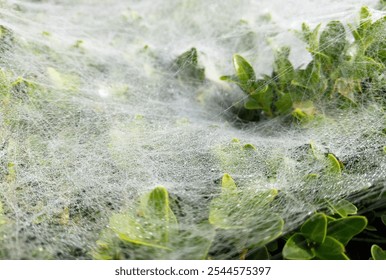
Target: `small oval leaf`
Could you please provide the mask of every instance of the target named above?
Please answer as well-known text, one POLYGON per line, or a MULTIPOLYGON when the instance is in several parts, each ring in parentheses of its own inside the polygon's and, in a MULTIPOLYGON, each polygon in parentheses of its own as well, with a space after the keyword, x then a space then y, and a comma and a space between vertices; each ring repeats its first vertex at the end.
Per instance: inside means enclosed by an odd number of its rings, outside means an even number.
POLYGON ((233 57, 233 61, 236 73, 236 74, 243 89, 247 89, 250 87, 250 83, 251 83, 256 80, 255 73, 252 67, 242 56, 235 54, 233 57))
POLYGON ((331 260, 334 259, 340 259, 341 254, 343 254, 345 250, 345 248, 343 244, 334 238, 327 236, 324 241, 320 246, 315 249, 315 253, 318 258, 323 259, 331 260))
POLYGON ((301 229, 300 229, 304 236, 311 241, 316 243, 317 244, 322 244, 324 241, 326 236, 327 228, 327 219, 325 214, 321 213, 317 213, 311 217, 302 225, 301 229))
POLYGON ((287 241, 283 249, 283 256, 285 259, 300 260, 307 260, 311 259, 316 255, 307 247, 307 243, 306 240, 302 234, 295 233, 297 234, 292 235, 287 241))
POLYGON ((386 260, 386 252, 385 250, 381 250, 383 249, 377 245, 373 245, 371 248, 371 254, 373 259, 376 260, 386 260))
POLYGON ((227 173, 223 175, 222 180, 222 190, 225 191, 233 191, 237 190, 237 188, 236 184, 231 176, 227 173))
POLYGON ((334 238, 340 242, 345 245, 350 241, 352 237, 356 235, 365 229, 367 225, 367 221, 366 217, 362 216, 352 216, 345 218, 337 219, 329 223, 328 222, 327 235, 334 238))

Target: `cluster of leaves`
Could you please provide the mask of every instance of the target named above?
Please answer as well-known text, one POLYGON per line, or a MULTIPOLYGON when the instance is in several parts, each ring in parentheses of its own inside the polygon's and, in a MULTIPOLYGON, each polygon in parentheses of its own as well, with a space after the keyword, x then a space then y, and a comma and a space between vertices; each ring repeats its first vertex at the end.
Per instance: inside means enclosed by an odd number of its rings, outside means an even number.
MULTIPOLYGON (((214 226, 218 235, 222 237, 221 241, 232 253, 225 250, 224 255, 228 256, 234 254, 242 254, 252 249, 264 246, 277 238, 282 234, 284 223, 283 219, 271 209, 272 203, 278 194, 278 190, 274 189, 269 189, 257 191, 254 189, 243 188, 243 189, 238 188, 234 180, 229 174, 225 174, 222 178, 221 189, 221 194, 210 202, 209 223, 214 226)), ((224 257, 220 253, 215 250, 211 252, 214 258, 224 257)))
POLYGON ((349 245, 347 249, 355 252, 355 259, 364 259, 368 258, 368 253, 370 250, 372 259, 386 259, 386 251, 376 244, 384 246, 386 234, 386 197, 384 179, 376 182, 371 186, 363 190, 351 195, 348 199, 355 201, 360 213, 367 218, 368 222, 366 229, 357 236, 357 240, 353 240, 349 245))
MULTIPOLYGON (((197 259, 221 257, 221 253, 211 249, 216 241, 216 236, 226 237, 229 246, 241 254, 247 250, 268 251, 273 243, 282 235, 284 224, 282 217, 269 210, 278 194, 276 189, 263 190, 255 192, 239 188, 229 174, 222 176, 221 193, 210 202, 208 220, 203 223, 180 227, 179 218, 173 211, 167 190, 161 186, 142 196, 134 207, 122 213, 115 214, 110 218, 109 227, 102 232, 96 248, 92 254, 97 259, 182 258, 197 259), (185 256, 180 256, 181 252, 190 252, 185 256), (243 236, 237 233, 246 232, 243 236)), ((337 98, 342 105, 348 104, 356 105, 361 96, 380 98, 372 93, 379 92, 384 88, 383 72, 385 67, 386 55, 383 33, 386 22, 385 17, 373 23, 368 9, 362 8, 359 28, 352 28, 353 42, 348 41, 345 27, 338 21, 331 21, 319 36, 320 25, 313 30, 303 24, 301 35, 308 45, 313 59, 305 69, 294 69, 289 59, 289 48, 282 48, 276 52, 273 75, 257 79, 254 71, 250 64, 240 55, 235 55, 233 59, 236 72, 235 76, 221 78, 237 84, 249 96, 244 108, 254 110, 267 117, 272 117, 290 113, 299 120, 308 119, 316 113, 314 103, 323 98, 337 98)), ((346 201, 341 201, 335 205, 331 205, 331 214, 318 213, 309 218, 298 230, 287 239, 283 249, 283 256, 288 259, 348 259, 345 249, 352 237, 362 232, 370 219, 363 216, 354 216, 357 212, 355 206, 346 201)), ((0 70, 0 83, 1 105, 13 104, 15 99, 25 99, 33 93, 36 85, 22 78, 10 82, 6 73, 0 70)), ((205 70, 198 65, 197 50, 193 48, 177 58, 175 62, 178 79, 201 82, 205 80, 205 70)), ((239 169, 256 148, 250 144, 242 145, 236 140, 228 147, 217 152, 224 169, 232 171, 239 169)), ((75 90, 71 75, 62 74, 53 68, 48 68, 47 72, 56 87, 75 90)), ((331 152, 325 155, 328 163, 326 173, 341 175, 344 166, 331 152)), ((384 259, 386 254, 378 245, 372 245, 371 252, 373 259, 384 259)), ((15 175, 15 165, 11 162, 7 162, 7 180, 11 181, 15 175)), ((6 222, 0 201, 0 229, 6 222)), ((8 31, 0 26, 0 39, 8 31)), ((309 145, 316 158, 320 157, 312 145, 309 145)), ((68 208, 62 222, 67 224, 68 208)), ((379 216, 385 224, 385 213, 379 216)))
POLYGON ((179 226, 179 222, 169 202, 169 195, 166 189, 161 186, 157 187, 150 192, 141 197, 136 207, 122 213, 115 214, 111 217, 108 228, 103 231, 97 243, 97 247, 92 254, 95 259, 162 259, 177 258, 200 259, 208 258, 208 254, 215 258, 221 256, 219 252, 209 252, 210 248, 216 243, 215 236, 227 236, 231 249, 236 248, 237 253, 247 249, 262 246, 281 236, 284 222, 278 214, 267 215, 267 208, 277 194, 277 190, 263 190, 250 195, 251 192, 243 192, 237 188, 236 184, 229 174, 225 174, 222 179, 221 194, 210 203, 210 207, 208 220, 200 224, 179 226), (257 222, 259 226, 258 231, 264 233, 265 237, 263 238, 250 229, 254 227, 257 222), (236 234, 244 229, 251 234, 241 236, 236 234), (188 251, 188 255, 180 255, 188 251))
POLYGON ((361 101, 370 99, 383 102, 383 93, 386 83, 384 76, 386 57, 386 45, 385 40, 386 16, 373 23, 369 9, 363 6, 360 13, 360 21, 357 27, 349 26, 353 39, 349 41, 349 35, 344 25, 339 21, 330 21, 320 34, 321 24, 312 30, 305 22, 299 35, 308 45, 307 49, 313 58, 305 68, 295 68, 289 59, 290 49, 286 47, 282 47, 275 52, 274 70, 271 75, 266 75, 258 79, 252 66, 241 56, 236 53, 233 57, 233 62, 236 74, 232 76, 222 76, 221 79, 238 85, 247 96, 244 106, 246 110, 253 110, 258 112, 257 117, 265 116, 269 118, 277 116, 290 114, 298 120, 308 120, 318 113, 314 103, 326 100, 339 106, 355 106, 361 101))
MULTIPOLYGON (((347 260, 346 247, 352 238, 369 227, 367 216, 357 215, 357 208, 347 200, 341 200, 335 203, 328 202, 328 207, 325 212, 316 213, 306 220, 299 229, 292 233, 282 237, 284 222, 280 216, 267 210, 278 193, 275 189, 265 190, 257 192, 253 195, 249 192, 240 190, 233 179, 229 174, 225 174, 222 179, 220 195, 211 201, 208 221, 203 223, 194 225, 189 229, 185 228, 179 228, 178 219, 173 212, 169 202, 169 195, 166 189, 160 186, 141 197, 136 207, 123 213, 115 214, 111 217, 109 226, 102 232, 96 248, 92 254, 95 259, 157 259, 182 258, 192 259, 221 258, 231 256, 228 251, 219 252, 214 249, 219 241, 239 258, 270 259, 269 251, 275 251, 280 253, 284 259, 312 259, 347 260), (286 242, 281 248, 278 241, 281 237, 286 242), (183 252, 189 252, 185 255, 179 255, 183 252)), ((371 248, 371 255, 373 259, 386 259, 386 251, 374 244, 371 248)))
MULTIPOLYGON (((0 69, 0 112, 2 116, 3 125, 7 125, 11 127, 17 124, 16 118, 14 115, 14 108, 22 104, 30 102, 35 93, 37 86, 36 84, 21 77, 15 78, 9 73, 0 69)), ((2 141, 2 145, 1 149, 5 151, 5 156, 0 159, 0 164, 2 172, 0 172, 0 179, 10 182, 15 181, 17 166, 13 161, 13 156, 16 156, 14 151, 18 144, 16 140, 9 137, 7 132, 3 131, 1 141, 2 141)))
POLYGON ((97 242, 97 248, 92 254, 95 259, 157 259, 184 258, 183 252, 183 248, 189 248, 189 255, 184 257, 192 259, 202 259, 206 256, 213 238, 210 225, 206 224, 202 224, 194 225, 196 232, 204 232, 207 234, 201 236, 191 235, 189 230, 185 228, 179 228, 178 221, 170 206, 168 192, 164 187, 158 186, 150 192, 141 197, 135 208, 129 210, 124 213, 114 214, 110 220, 109 227, 103 231, 100 238, 97 242), (195 243, 195 247, 190 245, 195 243))
POLYGON ((283 257, 287 259, 327 259, 332 260, 349 259, 345 252, 345 247, 352 237, 364 230, 367 224, 367 219, 363 216, 349 216, 347 215, 356 213, 356 208, 350 203, 346 201, 340 201, 339 210, 336 211, 336 217, 322 213, 316 213, 305 222, 301 227, 299 232, 294 233, 287 241, 283 249, 283 257))
POLYGON ((379 246, 372 243, 376 240, 384 243, 386 230, 386 219, 385 204, 386 196, 382 192, 366 189, 367 197, 359 203, 360 207, 359 209, 347 200, 342 200, 334 204, 328 201, 328 208, 325 213, 316 213, 303 223, 299 229, 288 237, 285 238, 286 242, 282 250, 282 254, 285 259, 348 259, 346 252, 348 252, 356 259, 365 259, 370 258, 376 260, 386 260, 386 251, 379 246), (356 215, 361 211, 363 215, 356 215))
MULTIPOLYGON (((354 197, 334 202, 323 199, 327 208, 309 218, 296 231, 283 236, 285 222, 275 209, 275 203, 279 193, 276 189, 257 190, 255 186, 245 186, 239 187, 229 174, 225 173, 221 180, 221 191, 208 205, 209 212, 207 220, 201 223, 192 225, 180 224, 181 217, 175 212, 167 190, 163 187, 158 187, 141 197, 136 206, 122 213, 114 214, 110 220, 109 227, 104 230, 93 254, 94 259, 129 259, 150 258, 167 259, 171 258, 210 259, 238 258, 245 259, 267 259, 281 257, 288 259, 349 259, 349 257, 364 259, 371 255, 373 259, 385 259, 385 253, 379 245, 374 245, 365 252, 358 256, 353 237, 374 232, 378 220, 386 224, 385 197, 378 198, 380 191, 373 191, 373 195, 358 194, 359 198, 367 197, 368 202, 362 201, 360 212, 369 212, 370 205, 380 205, 368 214, 358 215, 358 209, 349 200, 359 201, 354 197), (182 256, 180 252, 189 252, 182 256)), ((305 176, 305 183, 317 180, 340 178, 345 171, 343 163, 332 153, 324 153, 312 142, 307 147, 308 160, 319 162, 317 166, 324 166, 319 172, 305 176)), ((222 146, 215 151, 220 164, 224 170, 238 171, 255 154, 256 148, 250 144, 241 144, 238 139, 233 139, 229 145, 222 146)), ((375 240, 383 240, 385 236, 377 236, 375 240)))

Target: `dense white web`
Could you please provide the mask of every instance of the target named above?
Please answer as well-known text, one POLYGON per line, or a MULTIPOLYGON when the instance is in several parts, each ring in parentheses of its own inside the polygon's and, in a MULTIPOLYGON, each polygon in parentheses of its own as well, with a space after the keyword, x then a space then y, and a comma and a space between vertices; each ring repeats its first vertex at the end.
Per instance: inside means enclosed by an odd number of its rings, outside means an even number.
MULTIPOLYGON (((384 184, 386 165, 384 150, 386 120, 382 106, 369 104, 346 110, 331 109, 331 104, 318 104, 318 108, 326 117, 309 125, 288 124, 282 118, 242 124, 235 114, 245 97, 237 87, 220 81, 219 76, 233 73, 231 58, 234 53, 240 53, 250 61, 258 75, 270 74, 273 63, 273 49, 285 45, 291 46, 290 58, 296 67, 303 67, 312 59, 295 33, 305 21, 312 27, 335 19, 356 25, 359 9, 365 5, 374 8, 378 1, 301 1, 237 1, 117 1, 113 0, 51 1, 0 1, 0 95, 0 259, 49 258, 58 259, 91 258, 101 231, 106 228, 112 215, 131 208, 138 198, 159 185, 165 186, 171 197, 178 202, 180 228, 188 230, 193 237, 205 235, 200 227, 191 226, 208 219, 210 201, 220 194, 220 178, 228 172, 240 188, 252 193, 258 190, 277 189, 279 194, 274 205, 260 215, 276 213, 285 221, 283 234, 295 228, 312 212, 325 207, 326 200, 335 201, 377 184, 384 184), (184 67, 176 67, 175 58, 193 47, 197 49, 199 66, 205 68, 205 82, 185 80, 183 76, 184 67), (346 167, 340 176, 323 175, 328 161, 323 155, 316 161, 309 151, 310 142, 320 155, 333 153, 346 167), (324 178, 312 181, 304 178, 311 174, 321 174, 324 178), (257 150, 243 151, 241 146, 251 143, 257 150)), ((264 224, 264 217, 251 222, 250 214, 245 216, 249 227, 238 232, 240 238, 253 236, 257 240, 264 239, 270 233, 258 228, 264 224)), ((220 230, 211 250, 223 258, 232 257, 232 247, 220 238, 232 238, 220 230)), ((194 243, 166 257, 188 259, 194 243)), ((130 256, 137 258, 153 258, 144 251, 130 256)), ((372 8, 374 20, 385 14, 372 8)))

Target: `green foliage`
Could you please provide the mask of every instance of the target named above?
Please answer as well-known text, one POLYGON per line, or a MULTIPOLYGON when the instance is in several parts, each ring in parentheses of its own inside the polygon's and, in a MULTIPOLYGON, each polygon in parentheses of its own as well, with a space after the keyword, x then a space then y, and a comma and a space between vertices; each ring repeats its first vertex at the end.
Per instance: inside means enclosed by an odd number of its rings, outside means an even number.
MULTIPOLYGON (((316 162, 319 164, 324 164, 325 168, 322 170, 318 170, 317 173, 312 174, 308 174, 313 178, 322 180, 326 177, 331 179, 336 178, 340 178, 340 176, 344 170, 344 164, 332 153, 323 152, 322 150, 317 148, 312 141, 309 145, 308 153, 309 157, 306 158, 311 162, 316 162)), ((310 176, 306 177, 310 178, 310 176)))
POLYGON ((329 153, 327 156, 328 162, 329 163, 328 172, 332 174, 341 174, 342 170, 342 165, 338 160, 333 154, 329 153))
POLYGON ((327 25, 321 34, 319 40, 319 48, 321 55, 320 57, 327 60, 326 63, 336 63, 339 59, 344 51, 348 43, 346 37, 346 32, 344 27, 342 23, 338 21, 330 21, 327 25))
POLYGON ((317 244, 322 244, 325 240, 327 229, 327 219, 326 215, 319 213, 313 216, 306 221, 302 226, 300 230, 304 237, 317 244))
POLYGON ((214 150, 215 155, 219 162, 222 172, 227 173, 235 173, 247 167, 252 159, 255 153, 256 148, 252 144, 248 143, 243 145, 239 140, 235 138, 229 144, 218 147, 214 150))
POLYGON ((288 259, 302 260, 306 260, 311 259, 315 257, 315 253, 311 250, 310 250, 308 244, 307 246, 307 241, 303 235, 299 233, 296 233, 290 237, 287 241, 283 249, 283 256, 288 259))
MULTIPOLYGON (((367 224, 367 219, 363 216, 353 216, 336 219, 323 213, 316 213, 303 223, 299 231, 290 236, 283 248, 283 257, 287 259, 328 259, 333 260, 348 259, 348 257, 345 253, 345 246, 352 238, 354 236, 364 230, 367 224)), ((352 210, 348 203, 341 203, 341 209, 352 210)))
POLYGON ((381 250, 383 249, 377 245, 373 245, 371 248, 371 255, 374 260, 386 260, 386 252, 385 250, 381 250))
POLYGON ((386 214, 385 214, 381 216, 382 223, 385 225, 386 225, 386 214))
POLYGON ((251 93, 253 91, 252 84, 248 84, 251 83, 256 79, 254 71, 252 67, 245 59, 238 55, 234 55, 233 60, 234 67, 236 72, 237 82, 243 89, 244 90, 251 93))
POLYGON ((325 241, 318 246, 318 247, 314 249, 316 259, 327 260, 347 260, 348 258, 346 254, 344 253, 345 249, 343 245, 337 240, 329 236, 326 236, 325 241))
POLYGON ((331 207, 331 212, 334 214, 338 214, 340 217, 345 218, 349 215, 353 215, 357 214, 357 207, 350 202, 346 200, 341 200, 333 204, 329 202, 329 206, 331 207))
POLYGON ((47 73, 50 79, 54 86, 60 89, 76 92, 78 91, 80 84, 80 78, 73 74, 64 73, 58 72, 60 71, 56 69, 51 67, 47 67, 47 73))
MULTIPOLYGON (((235 241, 236 245, 239 249, 245 248, 258 247, 266 244, 272 241, 281 235, 284 222, 280 216, 269 211, 271 202, 277 195, 277 190, 273 189, 257 191, 250 189, 241 189, 237 187, 234 181, 229 174, 225 174, 222 179, 222 187, 221 193, 218 197, 213 199, 210 204, 209 221, 215 228, 231 232, 231 238, 235 241), (253 228, 257 229, 246 235, 236 234, 244 229, 250 229, 253 228)), ((228 233, 223 231, 222 234, 228 233)))
POLYGON ((173 67, 177 72, 177 76, 182 80, 186 82, 197 83, 202 83, 205 79, 205 69, 199 66, 198 59, 197 48, 192 48, 179 56, 178 56, 174 62, 173 67))
POLYGON ((386 9, 386 0, 380 0, 378 6, 379 9, 384 9, 382 10, 386 9))
POLYGON ((192 259, 201 259, 205 257, 213 238, 213 232, 208 224, 203 224, 197 225, 195 230, 199 230, 207 235, 197 236, 191 235, 188 230, 180 230, 177 219, 170 207, 168 191, 163 187, 159 186, 150 192, 141 197, 136 208, 124 213, 114 214, 110 220, 109 227, 103 231, 100 238, 97 243, 97 248, 92 254, 95 259, 122 259, 143 257, 157 259, 167 259, 177 255, 179 250, 186 246, 191 247, 189 243, 195 243, 194 250, 190 250, 190 255, 185 257, 192 259))
MULTIPOLYGON (((320 34, 320 24, 312 30, 307 24, 302 23, 302 29, 298 34, 308 45, 307 49, 312 57, 312 61, 304 68, 295 69, 289 59, 290 50, 287 46, 275 50, 274 71, 270 76, 265 75, 261 78, 257 78, 251 65, 241 56, 237 54, 232 58, 236 74, 232 76, 223 76, 219 79, 235 83, 248 97, 243 106, 248 110, 254 110, 258 112, 258 116, 272 117, 291 114, 294 119, 303 122, 312 119, 318 111, 313 104, 334 99, 338 107, 357 106, 359 97, 362 101, 364 95, 367 100, 380 99, 384 98, 368 88, 362 86, 370 79, 376 83, 378 88, 384 88, 385 84, 384 72, 386 59, 386 42, 385 44, 386 16, 372 23, 369 8, 363 7, 360 13, 360 18, 358 27, 349 26, 354 40, 349 39, 350 34, 340 21, 332 21, 327 24, 320 34)), ((339 172, 338 167, 334 171, 339 172)))
POLYGON ((233 62, 236 73, 236 76, 223 76, 219 78, 225 81, 232 82, 238 85, 245 93, 249 94, 249 97, 245 104, 245 108, 253 110, 256 109, 263 110, 266 114, 271 115, 272 94, 268 91, 269 87, 267 85, 266 81, 262 80, 257 80, 253 68, 241 55, 235 54, 233 57, 233 62))
POLYGON ((250 189, 239 189, 230 174, 225 174, 222 178, 221 193, 218 197, 213 199, 210 204, 208 221, 193 225, 185 225, 181 228, 169 202, 169 196, 167 190, 163 187, 159 186, 141 197, 135 207, 121 213, 113 214, 109 222, 109 226, 101 232, 97 245, 91 255, 96 259, 136 259, 140 258, 163 259, 176 258, 205 259, 214 240, 215 234, 219 236, 228 236, 230 242, 240 253, 249 249, 259 248, 253 252, 255 257, 268 256, 268 249, 264 246, 276 239, 282 234, 284 222, 280 216, 269 212, 272 202, 277 194, 277 190, 273 189, 269 190, 254 191, 250 189), (182 256, 178 253, 183 252, 188 248, 189 254, 182 256), (248 234, 236 234, 244 229, 248 234), (250 231, 251 227, 257 230, 250 231))
POLYGON ((365 229, 367 224, 367 219, 363 216, 352 216, 333 220, 328 224, 327 234, 332 237, 333 237, 339 241, 345 246, 352 238, 352 237, 356 235, 365 229))

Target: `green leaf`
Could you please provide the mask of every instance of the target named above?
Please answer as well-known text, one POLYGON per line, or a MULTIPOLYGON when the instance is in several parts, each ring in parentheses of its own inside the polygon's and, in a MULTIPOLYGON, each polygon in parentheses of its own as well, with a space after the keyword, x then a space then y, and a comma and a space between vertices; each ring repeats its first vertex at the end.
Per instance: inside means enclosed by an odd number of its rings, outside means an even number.
POLYGON ((255 73, 251 65, 241 56, 237 54, 236 53, 233 57, 233 62, 236 73, 236 75, 240 83, 241 88, 248 93, 251 93, 251 86, 252 84, 256 79, 255 73))
POLYGON ((171 236, 176 235, 177 233, 177 221, 169 205, 168 191, 164 187, 158 186, 148 194, 144 195, 141 199, 140 204, 137 210, 132 210, 126 213, 113 215, 110 221, 110 228, 119 235, 121 239, 131 243, 159 248, 163 248, 166 249, 171 236))
POLYGON ((221 76, 220 79, 221 80, 228 82, 239 83, 239 81, 237 77, 238 76, 233 75, 231 76, 221 76))
POLYGON ((230 144, 222 145, 216 148, 214 152, 220 164, 221 168, 224 173, 237 173, 241 170, 247 167, 250 163, 251 158, 252 154, 249 150, 243 148, 243 146, 238 139, 234 139, 230 144))
POLYGON ((256 151, 256 147, 252 144, 247 143, 247 145, 246 143, 243 147, 244 150, 251 151, 256 151))
POLYGON ((127 254, 137 257, 138 256, 148 259, 167 259, 172 258, 185 259, 204 259, 207 255, 215 234, 214 228, 209 223, 193 224, 185 224, 183 228, 179 230, 177 220, 169 205, 169 196, 167 191, 163 186, 158 186, 149 193, 142 196, 137 206, 123 213, 115 214, 110 218, 109 227, 102 231, 100 238, 97 242, 97 247, 93 253, 93 257, 99 259, 122 259, 127 258, 127 254))
POLYGON ((320 158, 321 157, 321 153, 317 148, 314 142, 315 141, 310 141, 309 146, 309 151, 312 156, 316 159, 320 158))
POLYGON ((360 40, 364 37, 366 33, 371 26, 372 22, 371 17, 372 16, 371 13, 368 8, 369 7, 363 7, 361 8, 360 13, 360 19, 358 28, 353 32, 354 38, 359 41, 360 40))
POLYGON ((385 250, 381 250, 383 249, 377 245, 372 245, 371 250, 371 254, 373 259, 376 260, 386 260, 386 252, 385 250))
POLYGON ((349 215, 353 215, 357 213, 357 209, 355 205, 346 200, 341 200, 333 204, 329 202, 329 204, 331 207, 333 211, 333 212, 338 214, 343 218, 347 217, 349 215))
POLYGON ((313 242, 317 244, 320 244, 324 242, 326 236, 327 226, 327 219, 325 214, 321 213, 316 213, 318 214, 315 214, 306 221, 302 226, 300 230, 306 238, 313 242))
POLYGON ((249 110, 253 110, 262 109, 262 107, 260 103, 254 98, 248 98, 245 104, 244 105, 245 108, 249 110))
POLYGON ((386 60, 386 43, 384 39, 385 35, 384 36, 384 31, 386 27, 386 17, 382 17, 375 22, 369 27, 363 40, 363 49, 365 49, 365 55, 385 64, 386 60))
POLYGON ((288 93, 279 93, 279 98, 277 102, 275 104, 276 111, 280 114, 283 115, 290 113, 290 112, 292 108, 293 102, 291 95, 288 93))
POLYGON ((315 115, 316 111, 316 110, 312 101, 310 100, 306 101, 300 102, 293 102, 293 110, 292 115, 301 121, 305 121, 309 120, 315 115))
MULTIPOLYGON (((173 238, 170 242, 170 246, 174 249, 174 254, 178 253, 180 257, 178 259, 194 260, 198 260, 205 259, 207 255, 213 241, 216 233, 213 227, 206 222, 204 223, 184 226, 184 229, 180 231, 178 235, 173 238)), ((175 260, 175 255, 171 257, 175 260)))
POLYGON ((369 225, 367 225, 366 230, 368 231, 372 231, 376 232, 377 230, 377 228, 373 226, 369 225))
POLYGON ((351 216, 349 217, 337 219, 329 223, 327 227, 327 235, 334 238, 339 241, 345 246, 352 238, 354 236, 361 232, 365 229, 367 225, 367 221, 366 217, 362 216, 351 216))
POLYGON ((198 54, 196 48, 191 48, 191 49, 183 53, 176 58, 174 62, 174 67, 177 72, 177 74, 180 78, 184 80, 188 80, 192 82, 197 82, 202 83, 205 79, 205 69, 200 67, 198 63, 198 54))
POLYGON ((328 173, 333 174, 341 174, 342 172, 342 168, 341 164, 338 160, 332 153, 328 153, 327 157, 328 163, 329 164, 328 169, 327 168, 328 173))
POLYGON ((284 221, 279 215, 272 213, 266 214, 264 216, 260 215, 256 220, 258 222, 248 227, 253 229, 246 237, 242 236, 238 237, 240 244, 244 244, 245 248, 250 248, 259 247, 267 244, 275 240, 282 235, 284 225, 284 221))
POLYGON ((316 257, 316 259, 323 260, 349 260, 349 257, 344 253, 340 253, 342 254, 334 255, 321 255, 316 257))
POLYGON ((153 222, 153 226, 157 231, 161 233, 162 238, 161 240, 165 243, 169 241, 169 235, 175 234, 177 222, 177 220, 169 205, 169 196, 167 190, 162 186, 158 186, 151 191, 149 195, 144 197, 140 206, 139 211, 149 222, 153 222))
POLYGON ((310 28, 306 23, 303 23, 302 26, 302 34, 303 38, 302 38, 308 45, 308 51, 312 54, 313 54, 318 51, 319 40, 319 30, 321 26, 321 24, 317 25, 312 32, 310 28))
POLYGON ((315 257, 315 253, 307 246, 307 242, 305 238, 302 234, 296 233, 290 237, 287 241, 283 248, 282 254, 285 259, 300 260, 307 260, 311 259, 315 257))
POLYGON ((226 174, 223 175, 222 180, 222 191, 233 191, 237 190, 237 187, 233 179, 230 175, 226 173, 226 174))
MULTIPOLYGON (((357 92, 361 92, 360 81, 366 77, 377 79, 381 71, 385 70, 385 65, 381 62, 377 61, 373 58, 363 55, 356 55, 355 60, 346 67, 345 66, 345 71, 349 72, 352 78, 349 87, 357 92)), ((344 97, 345 92, 341 93, 344 97)))
POLYGON ((232 241, 237 248, 241 250, 247 248, 257 247, 265 245, 281 235, 284 223, 283 219, 276 214, 270 212, 270 204, 277 195, 278 191, 275 189, 256 191, 256 187, 250 188, 245 188, 239 189, 229 175, 225 174, 223 178, 223 182, 222 191, 220 195, 212 200, 210 204, 209 215, 209 223, 219 229, 225 230, 231 237, 232 241), (247 232, 242 230, 247 228, 247 232))
MULTIPOLYGON (((213 199, 210 204, 209 221, 211 224, 219 228, 226 229, 234 229, 247 228, 253 226, 257 219, 261 219, 263 217, 259 217, 271 201, 276 197, 278 193, 276 189, 264 190, 258 192, 250 190, 239 190, 235 191, 233 187, 231 192, 227 191, 221 193, 219 197, 213 199)), ((277 221, 276 215, 272 220, 277 221)), ((269 221, 268 216, 267 219, 269 221)))
MULTIPOLYGON (((322 72, 322 66, 321 62, 315 59, 309 63, 305 69, 299 69, 295 72, 295 76, 291 83, 293 86, 300 87, 300 93, 304 92, 316 97, 325 91, 327 87, 327 81, 322 72)), ((297 100, 304 102, 304 98, 297 100)), ((298 94, 301 95, 303 98, 303 94, 298 94)))
POLYGON ((295 71, 293 66, 289 59, 290 48, 288 47, 283 47, 278 49, 275 53, 274 69, 275 75, 274 79, 275 77, 279 82, 281 91, 282 90, 286 90, 286 86, 290 85, 292 80, 293 80, 295 75, 295 71))
POLYGON ((236 73, 236 75, 228 76, 221 76, 220 79, 224 81, 235 83, 247 94, 253 94, 256 90, 260 90, 260 91, 264 89, 264 87, 259 87, 256 81, 256 77, 252 66, 241 56, 236 53, 233 57, 233 62, 236 73))
POLYGON ((56 69, 51 67, 47 67, 47 73, 53 84, 55 86, 60 89, 63 89, 73 91, 77 91, 80 85, 80 81, 79 77, 78 77, 73 74, 62 73, 60 72, 56 69))
POLYGON ((120 239, 130 243, 162 249, 171 250, 165 244, 163 239, 162 232, 158 232, 150 227, 144 227, 140 220, 128 214, 114 214, 110 220, 109 227, 118 235, 120 239))
POLYGON ((386 0, 380 0, 377 8, 382 9, 380 10, 384 10, 386 7, 386 0))
POLYGON ((360 11, 360 27, 364 29, 369 28, 367 27, 371 26, 371 17, 372 17, 371 13, 368 8, 369 7, 363 6, 360 11))
POLYGON ((359 91, 360 85, 360 81, 352 79, 353 78, 337 78, 335 82, 334 87, 335 91, 345 98, 350 101, 354 104, 356 104, 355 97, 355 93, 359 91))
POLYGON ((252 249, 248 252, 247 253, 245 259, 250 260, 268 260, 270 259, 270 255, 266 246, 263 246, 263 247, 256 249, 252 249))
POLYGON ((188 67, 189 65, 196 66, 198 65, 198 60, 197 49, 195 48, 191 48, 191 49, 183 53, 177 57, 175 63, 176 63, 178 67, 185 68, 183 67, 188 67))
POLYGON ((327 236, 322 244, 314 249, 315 253, 316 256, 320 259, 325 259, 329 260, 336 259, 340 259, 345 250, 345 248, 343 244, 337 240, 329 236, 327 236))
POLYGON ((319 51, 329 57, 335 60, 342 54, 346 47, 347 43, 346 37, 346 33, 345 29, 343 25, 340 21, 330 21, 327 25, 321 34, 319 40, 319 51))
POLYGON ((147 198, 146 209, 143 210, 147 212, 148 213, 144 214, 158 219, 165 219, 163 220, 168 221, 171 219, 176 219, 170 214, 169 199, 168 193, 166 189, 167 188, 161 187, 163 186, 158 186, 152 190, 147 198))
POLYGON ((385 214, 381 216, 382 223, 385 225, 386 225, 386 214, 385 214))
POLYGON ((250 95, 244 107, 247 109, 262 109, 267 116, 272 116, 272 108, 271 110, 273 99, 273 92, 271 88, 266 85, 262 85, 264 86, 258 86, 258 90, 255 90, 253 94, 250 95))
POLYGON ((273 252, 277 250, 278 250, 279 246, 278 240, 274 240, 276 241, 273 241, 269 243, 265 246, 269 252, 273 252))

